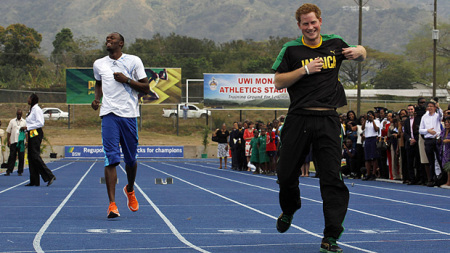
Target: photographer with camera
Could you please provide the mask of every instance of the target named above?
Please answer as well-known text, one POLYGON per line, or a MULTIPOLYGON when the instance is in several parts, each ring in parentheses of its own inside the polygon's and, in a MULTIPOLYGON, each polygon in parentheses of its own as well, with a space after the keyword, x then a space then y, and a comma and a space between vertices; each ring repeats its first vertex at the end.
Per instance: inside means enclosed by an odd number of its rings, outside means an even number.
POLYGON ((367 173, 363 179, 364 181, 371 180, 376 180, 376 175, 378 168, 378 164, 377 160, 379 156, 377 149, 377 141, 378 135, 380 128, 380 124, 379 120, 375 118, 375 113, 372 111, 367 111, 367 120, 363 122, 362 127, 363 132, 364 130, 365 142, 364 149, 367 173))

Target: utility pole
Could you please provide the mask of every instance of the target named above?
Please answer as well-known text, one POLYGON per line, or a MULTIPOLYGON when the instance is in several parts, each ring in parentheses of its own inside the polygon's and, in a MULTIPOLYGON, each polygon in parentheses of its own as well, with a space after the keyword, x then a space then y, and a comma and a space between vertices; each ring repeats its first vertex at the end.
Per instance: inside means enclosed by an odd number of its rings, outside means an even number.
MULTIPOLYGON (((360 114, 361 106, 361 81, 362 63, 360 62, 358 62, 358 75, 357 94, 357 115, 362 115, 360 114)), ((358 39, 358 45, 361 45, 362 43, 362 0, 359 0, 359 20, 358 39)))
POLYGON ((433 97, 436 97, 436 89, 437 85, 436 76, 436 63, 437 45, 437 41, 439 38, 439 30, 437 30, 437 0, 434 0, 434 10, 433 14, 434 18, 434 25, 432 34, 433 42, 433 97))
MULTIPOLYGON (((362 67, 362 63, 360 62, 358 62, 358 74, 357 93, 357 115, 362 115, 360 114, 361 106, 361 79, 362 67)), ((355 3, 358 3, 359 9, 359 20, 358 39, 358 45, 362 45, 362 9, 363 5, 367 4, 368 0, 363 4, 363 0, 355 0, 355 3)))

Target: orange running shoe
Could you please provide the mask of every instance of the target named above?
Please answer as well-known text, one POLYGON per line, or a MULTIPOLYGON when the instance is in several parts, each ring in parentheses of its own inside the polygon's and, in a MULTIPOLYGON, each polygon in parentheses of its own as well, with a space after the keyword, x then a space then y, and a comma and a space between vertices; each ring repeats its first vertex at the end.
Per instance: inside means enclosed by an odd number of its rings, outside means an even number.
POLYGON ((110 202, 108 210, 108 214, 107 218, 115 218, 120 216, 119 211, 118 213, 118 209, 115 202, 110 202))
POLYGON ((127 198, 127 205, 130 210, 130 211, 134 212, 138 211, 139 207, 139 204, 135 196, 135 191, 129 192, 127 190, 127 184, 123 189, 123 191, 125 195, 127 198))

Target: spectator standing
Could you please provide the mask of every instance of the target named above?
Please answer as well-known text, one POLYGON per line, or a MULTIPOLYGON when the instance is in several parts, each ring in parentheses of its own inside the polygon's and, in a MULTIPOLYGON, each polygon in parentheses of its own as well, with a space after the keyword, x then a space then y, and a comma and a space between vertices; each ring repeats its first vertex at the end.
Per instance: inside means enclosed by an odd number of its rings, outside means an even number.
MULTIPOLYGON (((251 149, 250 141, 253 139, 254 123, 250 121, 248 122, 248 126, 244 131, 243 137, 245 141, 245 154, 247 165, 250 161, 251 155, 250 149, 251 149)), ((250 171, 250 168, 248 168, 248 171, 250 171)))
POLYGON ((26 120, 22 118, 22 110, 18 109, 16 112, 16 118, 10 120, 6 131, 7 133, 7 144, 10 150, 8 161, 8 167, 5 176, 9 176, 13 172, 17 156, 18 156, 18 175, 21 176, 23 172, 24 166, 24 162, 25 146, 24 142, 26 126, 26 120))
POLYGON ((408 105, 407 109, 408 113, 408 117, 404 124, 404 134, 406 155, 408 176, 410 183, 409 181, 408 185, 421 184, 425 183, 425 173, 422 166, 421 161, 419 149, 419 128, 420 122, 419 117, 415 115, 415 105, 408 105))
POLYGON ((353 177, 356 178, 360 179, 361 177, 361 168, 365 167, 364 143, 364 132, 362 129, 362 125, 365 121, 365 117, 363 115, 358 118, 356 128, 357 126, 357 130, 356 153, 356 166, 354 167, 355 171, 352 172, 354 173, 353 177))
POLYGON ((363 122, 362 127, 363 132, 364 130, 365 142, 364 149, 367 173, 363 180, 375 180, 378 168, 378 159, 379 157, 377 149, 377 140, 380 127, 380 123, 378 119, 375 119, 375 115, 373 111, 367 111, 367 120, 363 122))
MULTIPOLYGON (((5 132, 4 130, 0 128, 0 150, 2 158, 1 164, 3 165, 5 159, 4 158, 3 147, 3 143, 5 132)), ((0 126, 1 128, 1 124, 2 124, 0 120, 0 126)))
POLYGON ((287 88, 291 100, 287 119, 283 127, 281 138, 280 156, 278 162, 277 172, 280 188, 279 199, 282 212, 277 221, 277 230, 282 233, 288 230, 291 224, 294 214, 301 206, 299 183, 300 168, 306 157, 312 144, 315 159, 318 163, 320 180, 321 196, 323 200, 323 212, 325 220, 324 236, 321 246, 321 251, 341 251, 336 242, 343 231, 342 225, 347 210, 349 198, 349 192, 340 175, 341 150, 342 146, 339 136, 342 132, 340 128, 339 116, 335 109, 346 104, 345 92, 338 78, 340 66, 343 60, 353 60, 364 61, 366 54, 364 47, 360 46, 350 46, 337 35, 320 35, 322 21, 320 8, 313 4, 303 4, 296 12, 297 24, 302 33, 302 37, 294 41, 289 42, 284 45, 272 68, 275 72, 274 84, 277 89, 287 88))
POLYGON ((254 129, 253 136, 253 137, 250 142, 250 150, 251 156, 250 161, 256 168, 253 174, 259 174, 261 173, 260 166, 259 151, 258 146, 258 142, 259 134, 258 130, 254 129))
POLYGON ((408 120, 408 116, 401 113, 400 118, 398 122, 398 132, 399 130, 398 137, 398 143, 399 161, 399 165, 403 181, 403 184, 408 184, 410 181, 407 166, 406 150, 405 146, 405 142, 404 125, 406 120, 408 120))
MULTIPOLYGON (((426 153, 425 148, 425 143, 424 138, 422 134, 420 134, 419 137, 418 143, 420 159, 422 168, 421 170, 424 171, 424 182, 422 182, 426 185, 427 181, 425 173, 425 165, 429 163, 426 153)), ((418 103, 415 108, 415 112, 418 119, 418 125, 419 127, 422 118, 428 110, 425 98, 421 97, 418 99, 418 103)))
POLYGON ((388 151, 388 158, 390 162, 390 179, 393 180, 400 180, 401 178, 399 167, 399 156, 398 149, 399 144, 398 137, 399 139, 398 121, 396 117, 391 116, 390 120, 391 122, 388 129, 388 140, 389 144, 388 151))
POLYGON ((419 129, 419 134, 424 135, 426 156, 427 156, 429 162, 428 165, 425 165, 427 177, 427 186, 432 188, 435 184, 435 170, 433 169, 435 165, 435 155, 438 160, 440 165, 439 151, 438 153, 436 142, 441 133, 441 115, 436 112, 436 103, 432 99, 427 106, 428 112, 422 117, 419 129))
POLYGON ((39 176, 40 174, 45 183, 46 181, 48 187, 53 183, 56 178, 50 169, 46 165, 42 159, 40 155, 40 149, 41 143, 43 139, 44 133, 42 129, 44 125, 44 117, 42 109, 38 106, 39 99, 37 95, 33 93, 28 99, 28 103, 30 106, 30 110, 26 118, 27 135, 28 155, 29 166, 30 176, 30 182, 26 186, 40 186, 40 180, 39 176))
POLYGON ((267 137, 267 128, 264 124, 260 126, 260 132, 261 130, 258 140, 258 147, 257 145, 259 152, 259 161, 260 167, 262 171, 261 173, 264 174, 269 174, 268 165, 268 163, 270 160, 268 156, 266 151, 267 137))
POLYGON ((223 123, 221 129, 216 129, 216 130, 213 135, 217 137, 218 146, 217 157, 219 157, 220 162, 220 166, 219 169, 222 169, 222 160, 224 160, 224 164, 223 168, 226 169, 227 164, 228 150, 228 141, 229 133, 226 127, 226 123, 223 123))
POLYGON ((183 114, 183 119, 186 120, 188 116, 189 106, 186 104, 184 104, 183 108, 182 106, 183 114))
MULTIPOLYGON (((388 154, 386 149, 382 148, 383 149, 378 149, 379 155, 378 163, 379 169, 380 177, 386 179, 390 178, 390 172, 388 164, 389 164, 388 159, 388 154)), ((390 124, 389 120, 388 120, 386 112, 387 110, 384 108, 379 108, 380 122, 379 138, 379 142, 387 142, 387 130, 390 124)), ((384 147, 380 145, 379 147, 384 147)))
POLYGON ((276 130, 273 125, 274 124, 269 124, 268 130, 266 133, 266 151, 267 155, 269 158, 268 168, 267 169, 269 173, 269 175, 276 175, 276 157, 277 153, 276 138, 276 130))
POLYGON ((243 169, 244 162, 245 156, 244 157, 245 147, 245 143, 243 138, 243 134, 242 123, 240 122, 236 122, 233 124, 234 128, 233 130, 230 134, 230 144, 232 155, 232 169, 240 171, 243 169))
POLYGON ((450 186, 450 116, 446 116, 444 120, 444 124, 445 128, 443 132, 442 130, 440 141, 441 139, 441 152, 442 162, 441 164, 444 172, 443 173, 447 172, 447 182, 440 186, 450 186))

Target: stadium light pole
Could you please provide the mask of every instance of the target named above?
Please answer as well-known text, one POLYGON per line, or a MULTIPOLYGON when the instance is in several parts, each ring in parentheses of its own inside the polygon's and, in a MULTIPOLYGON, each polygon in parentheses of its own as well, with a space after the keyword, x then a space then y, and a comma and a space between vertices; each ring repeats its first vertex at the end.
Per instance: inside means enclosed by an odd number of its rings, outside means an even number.
POLYGON ((434 10, 433 14, 434 18, 434 25, 432 33, 433 45, 433 97, 436 97, 436 90, 437 86, 436 75, 436 63, 437 45, 437 41, 439 38, 439 30, 437 30, 437 0, 434 0, 434 10))

